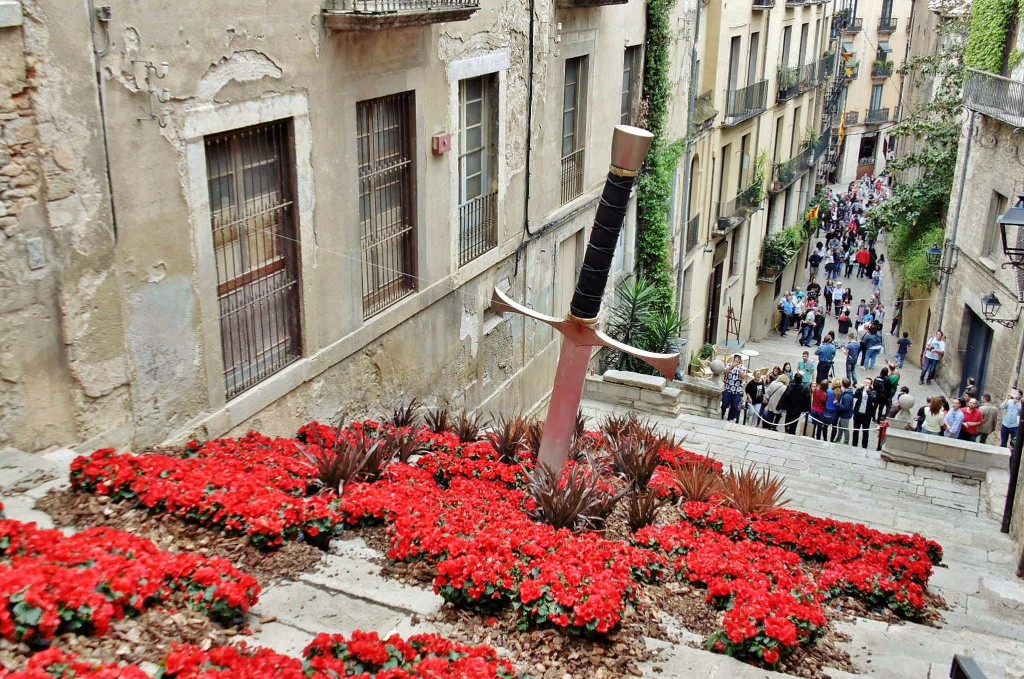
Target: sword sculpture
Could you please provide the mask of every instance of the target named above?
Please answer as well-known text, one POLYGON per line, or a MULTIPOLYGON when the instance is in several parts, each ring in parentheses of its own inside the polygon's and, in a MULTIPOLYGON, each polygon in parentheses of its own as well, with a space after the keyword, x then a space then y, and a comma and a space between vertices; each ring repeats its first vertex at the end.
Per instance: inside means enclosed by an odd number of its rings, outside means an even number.
POLYGON ((538 460, 560 471, 568 455, 592 347, 601 346, 616 349, 646 362, 670 379, 674 376, 678 361, 678 354, 659 354, 641 350, 617 341, 596 329, 603 296, 634 181, 653 140, 653 134, 643 129, 618 124, 614 130, 609 171, 567 317, 562 319, 536 312, 515 302, 495 287, 491 308, 498 313, 512 312, 533 318, 551 326, 562 335, 562 343, 548 415, 543 432, 538 460))

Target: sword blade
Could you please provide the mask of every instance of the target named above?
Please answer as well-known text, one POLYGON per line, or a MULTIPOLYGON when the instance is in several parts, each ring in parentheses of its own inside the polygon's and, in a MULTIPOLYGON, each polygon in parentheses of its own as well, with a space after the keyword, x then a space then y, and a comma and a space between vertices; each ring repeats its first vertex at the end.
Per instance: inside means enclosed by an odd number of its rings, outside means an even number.
POLYGON ((568 337, 563 336, 547 418, 544 427, 538 460, 556 470, 561 470, 568 456, 591 353, 591 347, 577 344, 568 337))

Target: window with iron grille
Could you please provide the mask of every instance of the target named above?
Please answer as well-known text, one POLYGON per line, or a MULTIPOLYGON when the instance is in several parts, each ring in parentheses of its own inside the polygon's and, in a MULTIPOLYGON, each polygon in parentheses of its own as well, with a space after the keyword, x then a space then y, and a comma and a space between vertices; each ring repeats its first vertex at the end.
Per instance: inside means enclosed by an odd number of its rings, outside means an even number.
POLYGON ((561 203, 565 204, 582 195, 585 162, 584 129, 587 76, 587 56, 566 59, 563 98, 561 184, 561 203))
POLYGON ((459 243, 459 266, 468 262, 497 246, 497 194, 496 185, 497 110, 496 77, 491 74, 459 81, 459 214, 460 220, 459 243))
POLYGON ((280 121, 207 137, 205 143, 212 234, 218 282, 217 286, 226 395, 229 399, 253 386, 299 358, 301 351, 298 259, 299 249, 294 192, 291 121, 280 121))
POLYGON ((642 74, 641 67, 641 45, 625 47, 624 56, 623 77, 620 112, 620 124, 633 125, 637 98, 637 91, 640 78, 642 74))
POLYGON ((357 103, 357 138, 363 309, 365 319, 389 307, 415 291, 415 243, 413 139, 414 93, 410 91, 357 103))

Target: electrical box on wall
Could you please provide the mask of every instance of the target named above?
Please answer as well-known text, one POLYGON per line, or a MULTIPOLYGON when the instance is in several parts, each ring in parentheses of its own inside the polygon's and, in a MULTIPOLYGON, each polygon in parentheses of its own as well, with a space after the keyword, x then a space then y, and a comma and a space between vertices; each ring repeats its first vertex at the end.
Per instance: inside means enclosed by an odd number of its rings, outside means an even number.
POLYGON ((443 134, 434 135, 431 140, 432 144, 432 151, 435 156, 440 156, 450 151, 452 142, 450 133, 441 133, 443 134))

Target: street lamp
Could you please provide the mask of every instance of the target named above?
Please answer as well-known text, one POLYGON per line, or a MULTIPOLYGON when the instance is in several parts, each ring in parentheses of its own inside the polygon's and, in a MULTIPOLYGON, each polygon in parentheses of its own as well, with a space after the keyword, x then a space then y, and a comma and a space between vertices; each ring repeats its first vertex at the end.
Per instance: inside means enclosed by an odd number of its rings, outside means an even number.
POLYGON ((996 323, 1008 328, 1012 328, 1016 326, 1018 322, 1018 318, 1008 319, 1000 319, 995 317, 1001 307, 1001 303, 993 291, 981 298, 985 320, 996 323))
POLYGON ((944 256, 944 249, 940 248, 938 244, 933 244, 925 253, 929 266, 935 271, 940 274, 948 275, 953 272, 955 266, 945 267, 941 266, 944 256))
POLYGON ((1002 267, 1024 268, 1024 193, 1019 193, 1015 204, 998 217, 1002 241, 1003 251, 1009 261, 1003 264, 1002 267))

